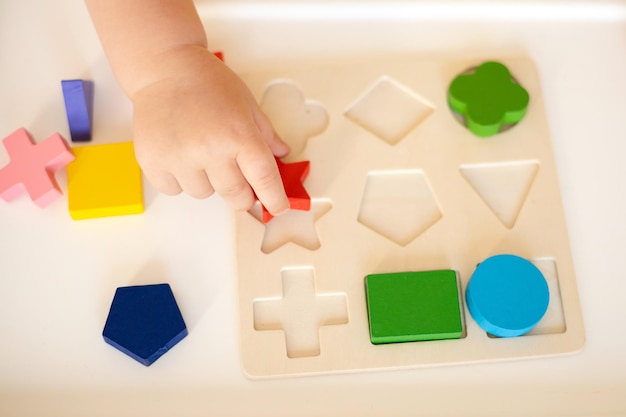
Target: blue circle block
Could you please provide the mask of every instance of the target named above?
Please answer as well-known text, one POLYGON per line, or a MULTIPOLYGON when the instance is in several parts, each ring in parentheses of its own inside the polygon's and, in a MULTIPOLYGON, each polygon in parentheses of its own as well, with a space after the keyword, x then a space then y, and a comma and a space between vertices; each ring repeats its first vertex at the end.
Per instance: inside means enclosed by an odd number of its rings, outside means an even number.
POLYGON ((152 285, 121 287, 116 290, 103 332, 103 337, 106 342, 144 365, 149 366, 188 334, 186 326, 169 284, 156 284, 152 285))
POLYGON ((547 283, 543 275, 536 266, 527 260, 517 256, 504 254, 491 257, 479 264, 471 277, 466 290, 466 300, 469 312, 480 327, 488 333, 500 337, 514 337, 523 335, 535 327, 545 314, 549 303, 549 291, 547 283))

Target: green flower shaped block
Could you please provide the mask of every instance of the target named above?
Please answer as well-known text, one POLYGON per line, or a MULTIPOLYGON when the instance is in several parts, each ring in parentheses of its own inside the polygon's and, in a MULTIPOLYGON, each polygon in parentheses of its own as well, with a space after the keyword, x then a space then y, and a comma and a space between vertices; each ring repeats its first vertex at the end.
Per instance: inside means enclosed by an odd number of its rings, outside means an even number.
POLYGON ((465 116, 468 129, 477 136, 484 137, 492 136, 500 131, 503 125, 518 123, 525 115, 529 102, 529 96, 527 91, 517 83, 513 81, 508 68, 499 62, 486 62, 481 65, 471 74, 463 74, 456 77, 450 85, 448 93, 448 101, 452 110, 465 116))

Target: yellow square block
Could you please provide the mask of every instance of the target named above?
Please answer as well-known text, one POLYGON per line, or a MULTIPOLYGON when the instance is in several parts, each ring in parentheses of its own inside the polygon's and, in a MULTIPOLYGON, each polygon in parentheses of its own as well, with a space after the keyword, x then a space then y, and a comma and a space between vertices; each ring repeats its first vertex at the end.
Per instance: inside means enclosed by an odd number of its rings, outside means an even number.
POLYGON ((67 166, 68 184, 68 204, 70 214, 73 220, 142 213, 144 209, 141 170, 136 160, 132 141, 119 143, 75 147, 71 149, 75 156, 75 160, 67 166))

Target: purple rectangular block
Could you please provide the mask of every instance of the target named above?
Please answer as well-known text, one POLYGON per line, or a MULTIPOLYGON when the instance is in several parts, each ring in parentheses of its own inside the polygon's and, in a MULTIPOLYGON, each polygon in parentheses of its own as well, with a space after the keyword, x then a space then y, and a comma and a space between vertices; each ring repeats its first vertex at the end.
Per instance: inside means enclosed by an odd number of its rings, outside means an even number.
POLYGON ((72 142, 82 142, 91 141, 92 133, 93 97, 93 82, 84 80, 74 79, 76 80, 64 80, 61 82, 71 137, 72 142))

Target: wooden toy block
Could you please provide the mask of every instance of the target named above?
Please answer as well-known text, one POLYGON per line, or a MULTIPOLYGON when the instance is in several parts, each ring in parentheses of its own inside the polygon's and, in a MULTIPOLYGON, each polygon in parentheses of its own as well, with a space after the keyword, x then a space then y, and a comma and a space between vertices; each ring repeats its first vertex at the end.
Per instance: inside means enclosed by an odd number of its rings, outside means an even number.
POLYGON ((69 211, 73 220, 143 213, 144 209, 141 170, 135 158, 132 141, 119 143, 83 146, 73 148, 76 160, 67 167, 68 177, 68 187, 69 211))
POLYGON ((62 192, 55 180, 54 173, 64 167, 75 158, 66 142, 57 132, 36 145, 26 129, 20 128, 2 141, 10 158, 10 162, 4 167, 0 169, 0 197, 9 202, 26 191, 34 202, 41 207, 45 207, 60 196, 62 192))
POLYGON ((452 270, 436 270, 420 272, 406 272, 368 275, 365 279, 367 303, 370 326, 370 340, 374 344, 450 339, 459 339, 463 333, 457 278, 456 272, 452 270))
POLYGON ((469 130, 476 135, 483 137, 491 136, 499 132, 504 125, 518 123, 525 116, 529 101, 529 94, 525 89, 513 80, 507 67, 498 62, 487 62, 477 67, 474 73, 461 74, 454 79, 450 85, 448 93, 448 101, 452 110, 464 116, 469 130))
POLYGON ((529 261, 517 256, 505 254, 491 257, 479 264, 470 279, 466 291, 466 299, 469 312, 480 327, 488 333, 500 337, 511 337, 520 336, 528 332, 537 325, 547 311, 550 297, 547 282, 540 270, 529 261))
POLYGON ((121 287, 116 290, 110 309, 103 332, 103 337, 106 342, 144 365, 149 366, 185 337, 188 333, 186 326, 170 286, 166 284, 121 287))
POLYGON ((72 142, 84 142, 91 141, 92 136, 93 94, 93 82, 83 80, 76 79, 72 80, 64 80, 61 82, 67 116, 70 132, 72 142))
MULTIPOLYGON (((284 187, 288 197, 291 209, 308 211, 311 207, 311 202, 310 197, 303 185, 303 183, 309 173, 310 167, 310 161, 303 161, 291 163, 284 163, 276 158, 277 165, 283 182, 284 187)), ((263 215, 262 219, 263 223, 269 222, 273 217, 263 205, 263 215)))

